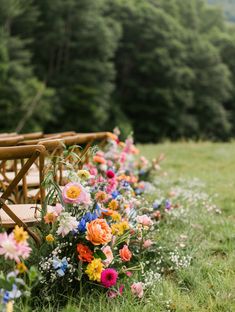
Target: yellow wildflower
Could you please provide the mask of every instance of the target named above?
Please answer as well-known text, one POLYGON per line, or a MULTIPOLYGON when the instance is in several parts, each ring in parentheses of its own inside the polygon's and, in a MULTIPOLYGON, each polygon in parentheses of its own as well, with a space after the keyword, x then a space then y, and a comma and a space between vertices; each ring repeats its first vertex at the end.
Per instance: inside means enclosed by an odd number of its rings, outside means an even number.
POLYGON ((120 236, 123 235, 125 231, 129 229, 129 225, 127 221, 122 221, 124 222, 121 222, 114 224, 111 226, 113 236, 114 235, 120 236))
POLYGON ((108 208, 112 210, 117 210, 118 208, 118 203, 114 198, 113 201, 112 199, 108 205, 108 208))
POLYGON ((111 218, 115 221, 121 221, 121 216, 118 212, 114 211, 111 216, 111 218))
POLYGON ((94 281, 98 281, 99 282, 101 278, 101 273, 103 269, 103 265, 101 260, 100 258, 92 260, 90 263, 89 263, 85 272, 88 276, 90 280, 94 281))
POLYGON ((78 170, 77 174, 80 179, 84 180, 88 180, 90 177, 90 173, 86 170, 78 170))
POLYGON ((13 301, 12 300, 10 301, 6 304, 6 312, 13 312, 13 301))
POLYGON ((23 227, 18 227, 20 226, 16 225, 14 231, 13 230, 14 236, 14 238, 16 241, 18 243, 26 241, 29 237, 28 233, 25 231, 23 227))
POLYGON ((18 264, 17 262, 16 269, 20 272, 18 273, 22 273, 21 274, 27 271, 28 270, 24 263, 23 262, 19 262, 18 264))
POLYGON ((53 235, 52 234, 48 234, 45 239, 47 239, 45 240, 49 243, 55 242, 53 241, 55 240, 53 235))

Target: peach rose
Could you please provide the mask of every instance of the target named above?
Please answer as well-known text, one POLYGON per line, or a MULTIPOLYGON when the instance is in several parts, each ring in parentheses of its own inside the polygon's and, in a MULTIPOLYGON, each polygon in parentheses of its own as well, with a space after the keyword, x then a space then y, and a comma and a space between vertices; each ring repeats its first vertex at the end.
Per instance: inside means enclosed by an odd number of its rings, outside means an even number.
POLYGON ((87 232, 86 239, 90 241, 93 245, 96 245, 105 244, 111 241, 112 237, 111 229, 107 223, 106 220, 102 219, 96 219, 87 224, 87 232))
POLYGON ((119 250, 119 254, 122 260, 122 261, 126 262, 130 261, 131 257, 132 259, 132 254, 127 245, 124 245, 122 249, 119 250))
POLYGON ((106 259, 102 261, 105 266, 109 266, 113 260, 114 259, 112 251, 110 247, 111 246, 106 246, 101 249, 105 255, 106 257, 106 259))

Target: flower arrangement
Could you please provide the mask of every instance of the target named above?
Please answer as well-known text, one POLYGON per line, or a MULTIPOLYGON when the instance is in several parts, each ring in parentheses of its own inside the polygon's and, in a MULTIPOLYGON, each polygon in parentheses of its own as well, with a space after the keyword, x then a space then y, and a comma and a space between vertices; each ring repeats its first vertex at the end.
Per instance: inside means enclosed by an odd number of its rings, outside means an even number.
MULTIPOLYGON (((104 149, 94 149, 88 162, 78 169, 78 158, 68 164, 66 182, 65 186, 60 186, 48 175, 45 180, 45 186, 47 190, 46 209, 42 209, 42 220, 40 226, 43 242, 37 257, 30 259, 31 248, 28 242, 28 234, 24 229, 17 226, 10 234, 0 232, 0 254, 9 264, 9 273, 0 273, 0 301, 5 310, 10 311, 15 299, 30 294, 30 289, 40 297, 48 297, 59 292, 80 294, 85 290, 90 291, 95 288, 106 293, 108 298, 115 298, 129 292, 138 299, 143 298, 146 289, 161 279, 161 274, 170 270, 183 268, 190 265, 191 257, 183 254, 180 249, 166 250, 156 241, 156 234, 159 229, 159 225, 168 215, 173 217, 185 195, 178 189, 169 191, 166 198, 160 190, 156 180, 149 180, 153 170, 161 171, 159 163, 163 159, 162 155, 151 163, 140 155, 130 136, 125 142, 120 142, 117 135, 113 135, 104 149), (32 263, 38 267, 38 274, 32 263), (156 199, 153 200, 153 193, 156 199)), ((64 164, 67 160, 59 158, 64 164)))
POLYGON ((138 281, 132 287, 130 277, 132 271, 137 278, 136 272, 142 272, 144 265, 142 257, 153 244, 151 237, 157 223, 152 207, 146 211, 141 207, 145 192, 139 195, 136 191, 142 183, 139 178, 141 169, 150 165, 143 157, 137 160, 138 151, 134 145, 131 137, 123 143, 115 136, 110 138, 107 147, 101 151, 96 149, 89 162, 74 174, 76 165, 71 168, 72 174, 68 172, 67 183, 61 190, 57 185, 48 203, 53 205, 44 212, 43 219, 44 243, 45 247, 42 259, 39 264, 39 270, 42 276, 41 283, 50 291, 63 284, 65 288, 79 291, 80 287, 97 287, 106 292, 108 297, 112 298, 125 292, 127 286, 136 297, 141 298, 144 290, 140 291, 142 283, 138 281))

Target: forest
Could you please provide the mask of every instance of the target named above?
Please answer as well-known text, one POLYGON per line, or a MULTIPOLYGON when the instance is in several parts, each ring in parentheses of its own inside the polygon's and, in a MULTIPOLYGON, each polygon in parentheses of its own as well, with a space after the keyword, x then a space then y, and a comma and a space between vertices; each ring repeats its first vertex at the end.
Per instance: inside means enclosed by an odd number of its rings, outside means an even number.
POLYGON ((117 124, 125 135, 133 131, 137 142, 158 142, 167 139, 175 140, 184 139, 227 141, 235 136, 235 26, 228 22, 221 9, 202 0, 58 0, 0 0, 0 100, 1 132, 11 131, 24 132, 41 130, 52 132, 72 129, 79 132, 86 132, 113 129, 117 124))

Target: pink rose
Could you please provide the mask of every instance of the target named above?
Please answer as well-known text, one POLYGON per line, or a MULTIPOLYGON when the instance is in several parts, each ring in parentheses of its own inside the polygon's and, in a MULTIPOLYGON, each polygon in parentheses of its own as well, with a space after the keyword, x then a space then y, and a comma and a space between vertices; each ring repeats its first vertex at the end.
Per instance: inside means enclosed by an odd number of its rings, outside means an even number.
POLYGON ((144 241, 143 247, 147 249, 148 248, 154 243, 149 239, 148 239, 144 241))
POLYGON ((146 215, 141 215, 143 216, 138 216, 136 217, 136 221, 144 226, 145 226, 149 227, 153 225, 153 220, 152 222, 151 218, 146 215))
POLYGON ((141 282, 136 282, 138 283, 133 283, 131 286, 131 290, 132 294, 138 297, 138 298, 142 298, 144 293, 143 288, 143 283, 141 282))

